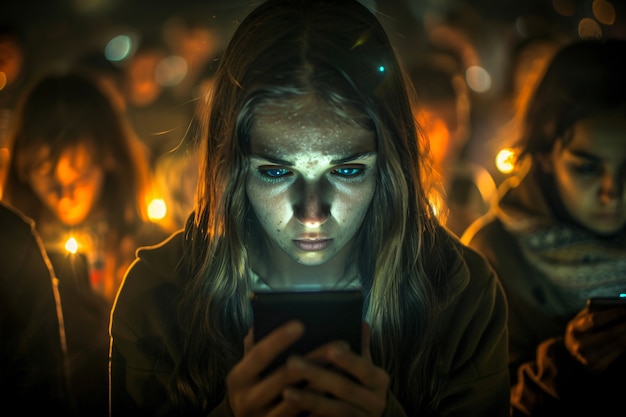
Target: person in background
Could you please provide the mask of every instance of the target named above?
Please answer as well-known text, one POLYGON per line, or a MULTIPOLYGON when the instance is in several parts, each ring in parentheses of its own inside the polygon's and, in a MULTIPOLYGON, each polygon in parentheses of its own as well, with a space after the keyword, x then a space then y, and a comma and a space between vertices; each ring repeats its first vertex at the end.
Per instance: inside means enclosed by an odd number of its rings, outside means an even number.
POLYGON ((201 163, 194 215, 184 228, 159 245, 139 250, 117 295, 111 318, 110 416, 250 416, 254 415, 395 416, 509 416, 509 386, 505 297, 496 275, 484 258, 462 244, 438 222, 428 200, 429 163, 412 111, 409 81, 376 14, 356 0, 268 0, 257 7, 240 24, 225 51, 217 69, 205 119, 200 155, 201 163), (257 288, 281 289, 301 287, 360 288, 364 294, 363 354, 354 353, 340 341, 330 342, 303 356, 295 356, 266 377, 263 371, 275 357, 307 331, 298 320, 283 324, 260 340, 254 340, 250 293, 257 288))
POLYGON ((509 306, 510 370, 512 381, 512 415, 544 416, 551 415, 615 415, 622 407, 622 398, 626 388, 623 376, 626 371, 626 307, 592 311, 586 306, 588 298, 604 296, 615 297, 626 292, 626 83, 626 40, 605 40, 580 40, 562 47, 553 58, 525 109, 524 123, 518 145, 518 174, 503 183, 498 203, 490 213, 473 224, 462 236, 462 241, 485 255, 497 272, 505 289, 509 306))
POLYGON ((0 399, 6 410, 18 410, 25 415, 36 415, 46 413, 66 416, 75 414, 67 385, 66 364, 66 350, 63 319, 57 285, 57 281, 33 222, 13 207, 0 202, 0 286, 0 370, 0 399))
POLYGON ((10 161, 2 200, 17 208, 34 221, 59 280, 59 289, 63 304, 70 368, 71 386, 79 411, 85 415, 102 415, 106 412, 108 376, 108 327, 112 303, 119 285, 139 246, 157 243, 165 236, 158 226, 147 220, 146 210, 151 181, 146 151, 108 97, 92 79, 77 72, 44 74, 30 86, 19 102, 10 139, 10 161))

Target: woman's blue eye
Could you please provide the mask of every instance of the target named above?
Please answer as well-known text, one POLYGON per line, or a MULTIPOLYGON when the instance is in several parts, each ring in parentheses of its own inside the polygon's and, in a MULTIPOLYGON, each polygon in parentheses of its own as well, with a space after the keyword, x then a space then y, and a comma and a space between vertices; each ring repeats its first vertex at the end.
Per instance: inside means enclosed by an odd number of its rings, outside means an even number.
POLYGON ((273 178, 277 178, 285 176, 289 171, 283 168, 272 168, 270 169, 264 169, 262 172, 266 175, 273 178))
POLYGON ((358 176, 362 174, 364 170, 362 169, 364 168, 350 167, 342 167, 344 168, 339 168, 335 170, 335 173, 341 176, 350 178, 358 176))
POLYGON ((575 165, 574 168, 575 172, 579 173, 580 174, 589 174, 594 173, 599 171, 599 165, 595 163, 583 163, 581 164, 575 165))
MULTIPOLYGON (((281 182, 295 175, 292 171, 286 168, 278 167, 259 167, 256 171, 257 176, 264 181, 273 184, 281 182)), ((341 167, 332 170, 330 174, 344 181, 360 181, 365 174, 365 168, 361 167, 341 167)))
POLYGON ((257 175, 263 180, 273 184, 279 182, 290 175, 291 171, 284 168, 277 167, 273 168, 261 168, 257 169, 257 175))

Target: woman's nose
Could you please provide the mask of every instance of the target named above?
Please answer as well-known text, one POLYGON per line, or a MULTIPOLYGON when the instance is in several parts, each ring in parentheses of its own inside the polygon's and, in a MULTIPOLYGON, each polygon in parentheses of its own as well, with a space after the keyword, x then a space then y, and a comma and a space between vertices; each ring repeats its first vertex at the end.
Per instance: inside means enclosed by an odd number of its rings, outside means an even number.
POLYGON ((72 183, 67 184, 57 183, 55 188, 55 192, 59 199, 70 198, 70 199, 73 197, 75 189, 75 185, 72 183))
POLYGON ((302 183, 297 192, 299 194, 293 207, 295 218, 301 223, 308 227, 317 227, 324 223, 330 216, 330 205, 328 202, 328 186, 322 182, 306 183, 302 183))
POLYGON ((624 183, 626 180, 623 175, 621 175, 606 171, 603 175, 601 180, 600 189, 600 198, 603 203, 608 204, 612 202, 616 201, 621 198, 622 194, 624 191, 624 183))

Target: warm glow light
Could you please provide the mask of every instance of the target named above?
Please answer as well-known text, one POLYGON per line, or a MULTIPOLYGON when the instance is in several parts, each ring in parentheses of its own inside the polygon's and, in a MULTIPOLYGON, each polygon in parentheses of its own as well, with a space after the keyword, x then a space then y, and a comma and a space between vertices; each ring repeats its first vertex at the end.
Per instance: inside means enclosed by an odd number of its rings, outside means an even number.
POLYGON ((483 93, 491 89, 491 78, 488 72, 483 68, 479 66, 470 66, 466 71, 466 82, 469 88, 474 91, 479 93, 483 93))
POLYGON ((613 25, 615 21, 616 17, 616 12, 614 7, 609 1, 603 0, 594 0, 592 4, 592 10, 595 18, 600 22, 605 25, 613 25))
POLYGON ((162 86, 169 87, 175 86, 182 82, 187 75, 189 70, 187 61, 183 58, 179 56, 171 55, 159 61, 155 69, 154 75, 157 83, 162 86))
POLYGON ((579 21, 578 28, 578 34, 581 39, 602 39, 602 30, 598 22, 591 18, 584 18, 579 21))
POLYGON ((78 244, 77 240, 73 237, 71 237, 66 241, 65 245, 65 249, 69 252, 73 254, 75 254, 77 252, 78 248, 78 244))
POLYGON ((499 151, 495 158, 496 168, 501 172, 505 174, 511 173, 514 169, 516 160, 516 150, 509 148, 504 148, 499 151))
POLYGON ((442 224, 446 224, 448 214, 444 199, 440 192, 436 190, 432 190, 429 194, 429 198, 430 206, 432 212, 439 220, 442 224))
POLYGON ((164 200, 160 198, 156 198, 151 201, 148 206, 148 216, 152 221, 161 220, 166 216, 167 210, 166 204, 164 200))
POLYGON ((563 16, 574 16, 576 13, 576 4, 574 1, 566 0, 552 0, 552 5, 555 11, 559 14, 563 16))

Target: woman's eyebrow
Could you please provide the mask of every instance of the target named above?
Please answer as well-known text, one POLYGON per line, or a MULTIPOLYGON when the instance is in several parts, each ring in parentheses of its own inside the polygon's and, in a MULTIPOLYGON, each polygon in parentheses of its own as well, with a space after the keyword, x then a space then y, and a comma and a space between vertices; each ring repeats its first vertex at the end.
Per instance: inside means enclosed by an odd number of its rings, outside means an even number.
MULTIPOLYGON (((331 164, 343 164, 360 160, 368 158, 376 155, 376 151, 369 151, 367 152, 361 152, 357 153, 344 157, 331 160, 331 164)), ((289 166, 293 166, 292 162, 273 156, 265 154, 254 153, 250 157, 256 158, 263 159, 267 161, 278 165, 289 166)))
POLYGON ((370 151, 366 152, 361 152, 354 154, 351 155, 344 158, 334 159, 330 162, 333 164, 340 164, 357 161, 360 160, 375 156, 377 152, 373 151, 370 151))
POLYGON ((256 153, 252 153, 251 156, 252 158, 263 159, 267 161, 278 165, 291 166, 293 165, 293 163, 286 160, 281 159, 277 157, 265 154, 256 153))
POLYGON ((570 152, 571 154, 580 158, 582 158, 590 160, 601 160, 601 158, 596 155, 590 153, 586 151, 582 150, 571 149, 570 152))

